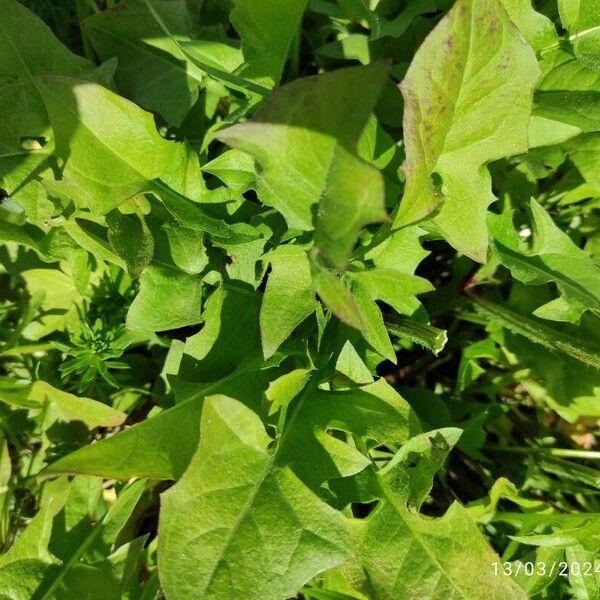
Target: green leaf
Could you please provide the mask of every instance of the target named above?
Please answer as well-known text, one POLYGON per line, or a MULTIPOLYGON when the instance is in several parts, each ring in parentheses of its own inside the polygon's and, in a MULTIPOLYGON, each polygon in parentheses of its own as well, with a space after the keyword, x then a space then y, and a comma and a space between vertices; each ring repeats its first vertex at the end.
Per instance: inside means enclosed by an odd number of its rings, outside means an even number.
POLYGON ((38 294, 41 298, 41 307, 46 313, 38 319, 28 324, 25 330, 26 336, 31 340, 37 340, 53 332, 64 328, 68 316, 74 312, 76 304, 80 301, 81 297, 74 283, 73 279, 61 271, 48 268, 38 268, 25 271, 21 275, 26 281, 29 292, 32 296, 38 294))
POLYGON ((415 597, 466 600, 524 600, 527 596, 509 577, 494 574, 493 565, 499 565, 498 559, 464 509, 455 502, 441 518, 424 518, 417 511, 430 488, 432 477, 460 435, 460 430, 444 429, 417 436, 404 445, 393 460, 383 469, 374 475, 374 490, 381 503, 365 520, 351 522, 356 548, 356 559, 361 571, 352 571, 362 590, 370 597, 385 600, 415 597), (476 571, 477 578, 470 577, 476 571))
POLYGON ((571 138, 579 131, 590 132, 600 130, 600 121, 598 109, 600 105, 600 79, 596 70, 585 65, 568 50, 568 40, 563 48, 557 44, 549 47, 544 53, 544 60, 540 63, 543 70, 543 78, 538 82, 534 105, 534 115, 546 118, 558 123, 563 130, 566 126, 572 129, 571 138))
POLYGON ((383 19, 378 15, 367 15, 370 17, 372 30, 371 35, 371 39, 375 40, 388 36, 397 38, 402 36, 417 17, 430 12, 434 12, 437 8, 436 4, 434 0, 416 0, 407 4, 403 10, 394 18, 390 20, 383 19))
POLYGON ((24 82, 5 84, 0 87, 0 109, 4 117, 0 125, 0 175, 4 181, 5 186, 12 191, 13 186, 17 188, 22 179, 45 160, 51 151, 53 145, 48 143, 47 118, 41 99, 36 103, 24 82))
POLYGON ((271 406, 269 410, 270 415, 289 405, 293 399, 299 395, 309 382, 312 372, 308 369, 296 369, 283 375, 271 383, 265 393, 266 398, 271 402, 271 406))
POLYGON ((367 320, 359 304, 354 296, 339 276, 324 266, 311 254, 311 268, 313 284, 315 291, 323 302, 333 313, 338 318, 343 322, 360 331, 364 331, 367 327, 367 320))
POLYGON ((36 381, 31 387, 27 397, 28 401, 37 403, 42 408, 46 403, 50 404, 47 418, 51 421, 57 419, 65 422, 80 421, 90 428, 101 427, 115 427, 121 425, 126 419, 126 414, 102 403, 88 398, 81 398, 56 388, 44 381, 36 381))
POLYGON ((546 547, 568 547, 580 544, 587 550, 596 553, 600 547, 600 519, 595 515, 590 515, 591 517, 587 522, 577 527, 571 528, 562 528, 555 532, 544 534, 521 536, 511 536, 515 540, 525 544, 546 547))
MULTIPOLYGON (((52 598, 66 596, 73 593, 82 580, 88 585, 93 582, 93 578, 96 570, 100 570, 104 592, 110 589, 112 593, 111 597, 117 597, 120 587, 110 564, 100 565, 103 561, 100 557, 107 556, 107 563, 111 562, 110 552, 118 535, 122 531, 141 497, 146 482, 142 480, 131 483, 120 493, 115 502, 95 526, 87 530, 87 534, 78 538, 75 546, 68 557, 59 568, 53 570, 51 576, 46 577, 42 585, 43 595, 37 590, 41 600, 48 600, 52 598)), ((139 542, 137 546, 138 554, 143 545, 144 538, 138 538, 139 542)), ((130 552, 134 550, 135 546, 126 549, 130 552)), ((65 508, 69 507, 68 501, 65 508)), ((77 477, 72 485, 77 481, 77 477)))
POLYGON ((592 90, 557 91, 551 90, 537 92, 535 99, 535 114, 549 119, 567 124, 585 132, 594 132, 600 130, 600 117, 598 117, 600 106, 600 91, 592 90))
POLYGON ((115 253, 125 261, 129 274, 133 277, 138 277, 151 261, 154 253, 154 239, 143 219, 138 214, 124 214, 117 210, 113 210, 106 215, 106 222, 108 226, 108 238, 115 253))
POLYGON ((421 241, 425 234, 425 230, 418 226, 412 226, 389 232, 377 245, 368 250, 365 255, 365 259, 372 260, 375 266, 382 269, 391 269, 412 275, 418 266, 430 253, 423 248, 421 241))
MULTIPOLYGON (((516 331, 516 326, 512 325, 516 334, 511 336, 506 330, 511 331, 507 323, 502 335, 494 335, 495 339, 502 344, 504 351, 514 357, 519 369, 518 381, 539 406, 547 405, 568 422, 575 422, 584 417, 600 417, 599 403, 600 391, 597 368, 575 357, 571 358, 568 351, 557 348, 544 347, 531 332, 524 329, 522 334, 516 331)), ((569 348, 574 345, 578 348, 587 344, 590 340, 570 339, 569 348)), ((553 330, 549 334, 548 344, 552 342, 552 338, 557 332, 553 330)), ((598 350, 589 357, 597 362, 598 350)), ((595 330, 590 326, 589 331, 595 330)))
POLYGON ((492 238, 491 254, 508 268, 516 279, 528 285, 540 285, 553 281, 570 310, 557 310, 561 307, 555 301, 537 309, 534 314, 541 317, 559 320, 577 321, 585 310, 600 311, 600 268, 589 255, 574 244, 567 234, 558 228, 545 210, 533 199, 530 204, 532 221, 533 243, 529 249, 512 223, 514 215, 512 212, 489 216, 489 225, 492 238))
POLYGON ((370 224, 386 221, 387 215, 384 206, 384 188, 383 181, 378 172, 370 168, 360 168, 355 157, 340 147, 336 152, 331 161, 327 178, 327 185, 330 191, 322 196, 318 207, 314 242, 324 260, 333 267, 343 270, 349 260, 356 241, 363 227, 370 224))
POLYGON ((85 30, 101 60, 118 57, 118 65, 115 75, 115 81, 122 92, 144 108, 157 112, 173 125, 179 126, 198 98, 198 88, 203 78, 203 73, 189 61, 179 43, 189 37, 192 20, 185 0, 128 0, 122 4, 97 13, 85 21, 85 30))
POLYGON ((35 235, 35 230, 26 226, 17 225, 0 220, 0 239, 3 243, 10 242, 14 242, 41 252, 41 251, 38 241, 32 236, 35 235))
POLYGON ((265 358, 272 356, 282 343, 289 337, 296 327, 315 311, 317 305, 313 288, 309 260, 303 248, 291 245, 286 245, 278 248, 268 256, 271 268, 260 311, 260 322, 262 346, 265 358))
POLYGON ((251 288, 237 284, 232 283, 222 285, 212 294, 206 304, 202 317, 205 324, 201 331, 186 340, 179 378, 186 379, 189 370, 190 380, 199 383, 214 383, 231 375, 245 363, 253 364, 262 362, 262 354, 260 348, 259 316, 261 296, 251 288))
POLYGON ((420 277, 414 276, 392 268, 377 268, 369 270, 352 272, 348 275, 360 284, 367 292, 372 300, 379 300, 388 304, 399 313, 411 315, 419 308, 420 304, 416 299, 417 295, 432 291, 433 287, 430 282, 420 277))
POLYGON ((135 477, 142 477, 152 479, 177 479, 183 473, 196 449, 198 443, 199 425, 202 401, 197 398, 175 406, 99 442, 85 446, 52 463, 42 472, 42 476, 47 477, 59 474, 85 474, 125 480, 135 477))
POLYGON ((596 3, 577 0, 559 0, 558 4, 561 20, 564 26, 570 34, 569 38, 573 45, 575 55, 583 64, 595 70, 600 69, 600 8, 596 3))
MULTIPOLYGON (((17 78, 25 87, 27 94, 27 112, 46 115, 40 92, 39 83, 35 77, 42 73, 59 73, 63 75, 79 76, 92 71, 92 63, 70 52, 54 35, 48 26, 20 3, 13 0, 0 0, 0 78, 5 81, 17 78)), ((44 135, 48 133, 45 127, 48 123, 43 118, 38 129, 25 131, 21 135, 44 135)))
POLYGON ((287 423, 282 435, 284 440, 278 448, 279 462, 292 466, 295 474, 314 491, 318 490, 323 483, 342 477, 349 477, 364 470, 369 464, 368 457, 358 450, 374 440, 379 444, 403 442, 422 430, 414 412, 405 399, 382 378, 373 383, 347 390, 331 391, 312 389, 310 385, 292 402, 287 423), (334 435, 332 429, 337 433, 345 433, 345 438, 334 435))
POLYGON ((368 66, 341 70, 316 77, 298 80, 275 91, 268 102, 251 120, 219 132, 218 138, 233 147, 246 151, 256 158, 261 167, 257 189, 260 199, 283 214, 290 227, 311 231, 315 226, 315 206, 322 198, 329 207, 340 205, 360 208, 365 199, 365 191, 357 186, 349 191, 335 174, 339 164, 353 171, 352 176, 365 183, 369 182, 380 188, 378 171, 355 157, 357 141, 363 129, 386 80, 386 67, 378 62, 368 66), (333 183, 329 183, 329 176, 334 176, 333 183))
MULTIPOLYGON (((600 190, 600 176, 597 168, 600 157, 600 133, 589 133, 576 138, 571 142, 567 143, 567 147, 570 152, 570 157, 573 162, 586 181, 592 185, 595 190, 600 190)), ((600 93, 599 95, 599 103, 600 101, 600 93)))
POLYGON ((66 162, 63 175, 87 191, 89 208, 96 214, 103 214, 115 208, 125 200, 143 191, 148 191, 153 181, 161 178, 168 181, 177 187, 183 187, 188 172, 184 144, 166 141, 157 132, 151 115, 132 103, 97 84, 64 77, 44 76, 37 80, 50 116, 55 135, 58 155, 66 162))
POLYGON ((224 244, 241 244, 257 239, 260 235, 258 231, 250 225, 245 223, 235 223, 230 225, 224 221, 211 216, 203 209, 202 205, 188 198, 174 190, 164 183, 160 181, 154 183, 154 188, 163 204, 178 225, 197 231, 209 233, 218 242, 224 244))
POLYGON ((558 38, 555 26, 550 18, 534 10, 531 0, 500 0, 500 1, 510 17, 528 43, 536 50, 539 51, 558 43, 558 38))
POLYGON ((392 362, 396 364, 396 355, 387 332, 381 311, 374 300, 368 289, 364 286, 360 280, 355 280, 352 285, 352 293, 361 313, 364 317, 365 325, 362 331, 364 337, 374 350, 392 362))
POLYGON ((61 498, 50 496, 46 500, 23 533, 7 552, 0 557, 0 597, 18 600, 30 600, 41 582, 51 567, 57 564, 57 559, 50 554, 48 546, 52 529, 52 519, 61 507, 61 498))
POLYGON ((336 367, 336 371, 344 375, 351 381, 362 384, 374 382, 370 371, 361 358, 352 344, 347 340, 337 358, 336 367))
POLYGON ((279 82, 291 47, 301 21, 308 0, 289 0, 284 4, 276 0, 234 0, 234 8, 230 18, 242 41, 242 49, 246 65, 239 74, 247 79, 269 88, 273 87, 279 82))
POLYGON ((195 598, 230 598, 237 595, 256 600, 275 600, 290 596, 313 576, 342 563, 349 554, 349 541, 342 516, 311 493, 288 468, 276 464, 276 456, 266 451, 271 441, 258 417, 240 403, 224 396, 213 396, 206 400, 202 418, 202 433, 199 447, 183 477, 176 485, 162 495, 162 508, 159 526, 159 566, 163 588, 167 597, 183 600, 195 598), (180 577, 183 569, 189 575, 180 577))
POLYGON ((576 563, 580 565, 584 565, 584 569, 571 568, 569 574, 569 581, 575 593, 575 597, 579 600, 592 600, 600 594, 600 575, 594 567, 593 572, 588 573, 587 565, 596 565, 594 552, 587 551, 581 544, 566 548, 566 561, 572 565, 576 563))
POLYGON ((454 247, 474 260, 485 263, 487 252, 486 210, 494 200, 489 173, 485 167, 491 161, 527 150, 528 121, 531 110, 533 87, 540 73, 534 53, 518 32, 498 0, 459 0, 427 38, 418 51, 401 86, 405 101, 404 128, 406 151, 405 171, 407 179, 406 190, 394 222, 396 228, 425 218, 438 209, 432 223, 454 247))
POLYGON ((254 161, 252 157, 244 152, 234 149, 224 152, 208 163, 202 166, 202 170, 218 177, 229 187, 243 192, 252 187, 255 182, 256 176, 256 172, 254 161))
POLYGON ((600 344, 573 337, 557 329, 548 326, 538 319, 518 312, 508 307, 483 298, 472 298, 476 310, 488 320, 495 322, 512 332, 526 337, 530 341, 541 345, 551 350, 563 353, 569 357, 589 367, 600 368, 600 344))
POLYGON ((127 327, 135 331, 151 332, 168 330, 195 324, 201 322, 202 287, 202 279, 198 276, 189 274, 168 266, 158 266, 152 265, 145 270, 140 278, 140 290, 130 307, 127 316, 127 327))

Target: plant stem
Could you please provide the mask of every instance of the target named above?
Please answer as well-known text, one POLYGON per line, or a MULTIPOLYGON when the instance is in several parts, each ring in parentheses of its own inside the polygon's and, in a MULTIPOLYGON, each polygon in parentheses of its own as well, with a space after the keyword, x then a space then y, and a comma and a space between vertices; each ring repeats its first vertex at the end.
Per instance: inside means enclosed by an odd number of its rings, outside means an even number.
POLYGON ((482 449, 497 452, 527 454, 533 453, 536 454, 546 454, 559 457, 568 458, 573 458, 591 460, 600 460, 600 451, 572 449, 554 448, 530 447, 512 447, 486 446, 482 449))
POLYGON ((548 326, 530 317, 517 312, 503 305, 479 297, 470 297, 477 312, 489 321, 493 321, 512 332, 523 336, 535 343, 542 345, 551 350, 560 352, 586 365, 600 369, 600 348, 588 342, 574 338, 558 330, 548 326))
POLYGON ((437 355, 444 348, 447 341, 447 335, 445 330, 439 329, 430 325, 424 324, 408 319, 397 319, 386 316, 385 323, 390 332, 399 337, 407 339, 430 350, 437 355))

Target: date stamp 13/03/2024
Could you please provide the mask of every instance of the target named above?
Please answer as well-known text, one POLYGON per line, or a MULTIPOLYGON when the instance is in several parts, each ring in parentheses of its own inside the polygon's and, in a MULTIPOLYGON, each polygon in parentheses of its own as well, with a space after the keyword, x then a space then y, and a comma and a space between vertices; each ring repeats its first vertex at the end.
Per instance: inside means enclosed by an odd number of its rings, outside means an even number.
POLYGON ((582 576, 593 576, 600 577, 600 561, 551 561, 547 562, 539 561, 518 561, 514 562, 498 562, 491 565, 494 575, 498 576, 501 575, 514 577, 519 575, 548 577, 557 576, 567 577, 571 574, 577 577, 582 576))

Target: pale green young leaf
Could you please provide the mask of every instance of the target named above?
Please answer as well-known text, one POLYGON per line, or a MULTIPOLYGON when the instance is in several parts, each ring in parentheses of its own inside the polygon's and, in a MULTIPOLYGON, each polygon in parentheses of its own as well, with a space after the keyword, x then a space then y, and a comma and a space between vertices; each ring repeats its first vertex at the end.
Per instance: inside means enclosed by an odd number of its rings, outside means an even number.
POLYGON ((310 263, 305 250, 299 247, 291 245, 285 245, 280 247, 268 256, 271 267, 271 271, 269 275, 261 306, 260 317, 261 338, 264 356, 268 358, 273 355, 280 345, 289 337, 296 327, 316 310, 316 299, 312 283, 310 263))
POLYGON ((214 396, 207 399, 202 417, 200 445, 186 472, 178 483, 162 495, 162 508, 159 526, 159 565, 161 581, 166 597, 179 600, 206 599, 224 600, 239 595, 250 600, 278 600, 292 595, 313 576, 342 563, 349 555, 349 539, 342 516, 311 493, 289 468, 276 465, 276 456, 267 451, 270 441, 258 416, 240 403, 224 396, 214 396), (181 578, 182 569, 188 574, 181 578))
POLYGON ((494 160, 527 150, 529 117, 531 112, 533 88, 539 74, 535 54, 525 41, 498 0, 459 0, 421 45, 400 88, 405 99, 404 132, 407 157, 404 168, 407 178, 406 190, 394 222, 395 227, 404 226, 429 216, 434 210, 440 210, 433 220, 434 225, 455 248, 478 262, 486 261, 488 237, 485 220, 488 205, 495 200, 491 190, 491 179, 485 165, 494 160))
POLYGON ((308 369, 296 369, 283 375, 272 382, 264 394, 271 404, 269 410, 269 414, 273 414, 289 405, 293 399, 299 395, 307 384, 312 372, 308 369))

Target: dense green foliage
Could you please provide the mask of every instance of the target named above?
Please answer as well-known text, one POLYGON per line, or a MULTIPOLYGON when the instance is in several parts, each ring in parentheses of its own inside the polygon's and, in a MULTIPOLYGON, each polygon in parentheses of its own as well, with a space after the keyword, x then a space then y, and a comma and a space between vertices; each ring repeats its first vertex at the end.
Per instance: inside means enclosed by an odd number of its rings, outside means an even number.
POLYGON ((0 599, 179 600, 445 600, 600 600, 600 239, 600 2, 589 0, 380 0, 0 0, 0 599))

